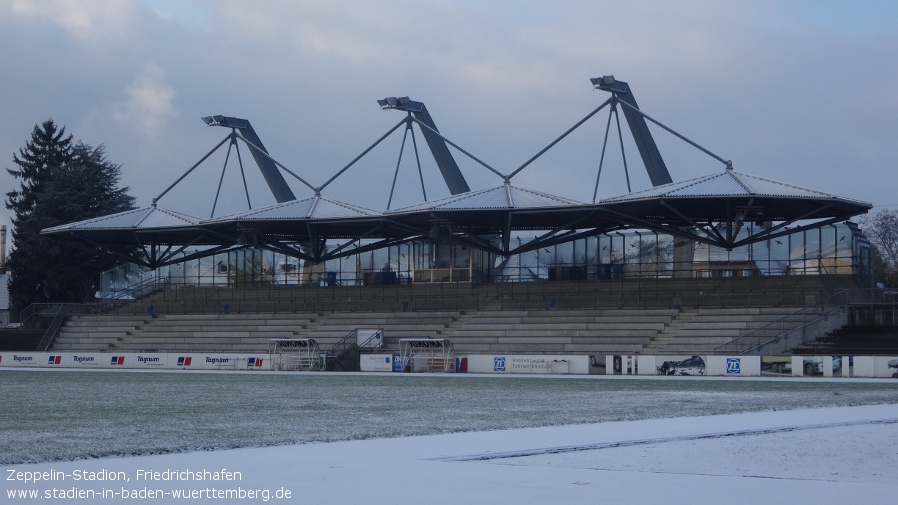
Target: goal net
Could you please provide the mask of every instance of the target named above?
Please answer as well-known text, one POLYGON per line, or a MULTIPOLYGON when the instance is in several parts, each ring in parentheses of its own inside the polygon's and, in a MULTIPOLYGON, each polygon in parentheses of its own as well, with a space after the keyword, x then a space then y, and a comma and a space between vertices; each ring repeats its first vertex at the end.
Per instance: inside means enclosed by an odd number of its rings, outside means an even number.
POLYGON ((307 370, 323 370, 323 362, 319 346, 314 339, 270 339, 269 344, 269 358, 273 370, 288 370, 292 371, 307 370))

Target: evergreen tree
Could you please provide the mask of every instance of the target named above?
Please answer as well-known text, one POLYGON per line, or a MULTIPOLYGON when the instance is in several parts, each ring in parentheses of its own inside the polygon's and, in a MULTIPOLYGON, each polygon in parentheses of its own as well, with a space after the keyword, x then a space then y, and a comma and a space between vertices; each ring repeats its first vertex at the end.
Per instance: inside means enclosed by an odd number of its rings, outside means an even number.
POLYGON ((14 153, 13 160, 19 169, 7 169, 8 173, 21 181, 20 189, 6 193, 7 197, 6 207, 14 212, 16 217, 27 215, 33 210, 38 195, 49 178, 52 170, 64 165, 70 159, 72 148, 72 136, 65 137, 65 128, 57 130, 55 123, 51 119, 44 122, 39 126, 35 125, 31 135, 31 139, 24 148, 20 148, 18 155, 14 153))
POLYGON ((58 132, 51 120, 36 127, 31 140, 13 159, 20 169, 7 171, 22 181, 20 190, 7 193, 7 208, 14 211, 13 226, 13 243, 15 248, 9 255, 8 263, 13 275, 9 285, 10 297, 14 307, 20 311, 32 303, 49 302, 90 302, 97 289, 101 272, 114 266, 114 261, 91 251, 41 236, 42 229, 133 209, 134 198, 127 194, 128 188, 119 188, 120 167, 107 159, 103 145, 95 148, 79 142, 72 146, 71 136, 63 138, 64 128, 58 132))

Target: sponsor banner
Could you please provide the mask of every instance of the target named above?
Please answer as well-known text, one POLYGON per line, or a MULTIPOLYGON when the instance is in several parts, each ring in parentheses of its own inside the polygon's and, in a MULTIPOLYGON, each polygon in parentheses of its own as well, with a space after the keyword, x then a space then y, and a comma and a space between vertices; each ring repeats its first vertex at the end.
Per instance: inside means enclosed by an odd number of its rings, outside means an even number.
POLYGON ((394 355, 390 354, 362 354, 359 356, 360 360, 360 370, 364 372, 390 372, 394 371, 394 355))
POLYGON ((104 353, 99 355, 100 366, 104 368, 126 369, 145 368, 155 368, 157 369, 166 368, 167 362, 167 355, 156 353, 104 353))
POLYGON ((257 353, 259 354, 242 354, 237 356, 236 363, 236 369, 241 370, 270 370, 270 362, 268 354, 257 353))
MULTIPOLYGON (((788 356, 790 363, 783 361, 781 356, 652 356, 646 355, 612 356, 605 356, 607 374, 640 374, 714 376, 761 376, 763 363, 764 375, 776 374, 802 376, 898 378, 898 356, 788 356)), ((0 367, 69 368, 90 368, 216 370, 270 370, 270 360, 268 354, 156 353, 71 353, 3 352, 0 356, 0 367)), ((589 357, 564 355, 470 355, 456 360, 456 371, 464 371, 461 364, 467 362, 467 371, 471 373, 589 374, 589 357)), ((360 355, 361 370, 366 371, 401 371, 401 359, 399 354, 360 355)))
POLYGON ((191 354, 185 354, 169 353, 169 367, 179 369, 190 369, 194 368, 194 356, 191 354))
POLYGON ((694 355, 665 355, 655 357, 655 370, 657 375, 666 376, 701 376, 708 375, 707 364, 705 357, 694 355))
MULTIPOLYGON (((842 376, 843 371, 842 366, 843 360, 843 356, 792 356, 791 371, 791 375, 796 376, 804 376, 808 377, 819 376, 827 377, 842 376)), ((847 371, 849 376, 851 374, 850 365, 847 371)))
POLYGON ((512 355, 467 355, 467 372, 472 373, 497 373, 552 374, 589 374, 589 356, 555 355, 512 355))
POLYGON ((356 331, 357 337, 357 345, 361 348, 380 348, 383 343, 383 332, 377 329, 360 329, 356 331))
POLYGON ((669 355, 654 356, 638 355, 638 371, 639 375, 652 374, 664 376, 761 376, 761 356, 731 356, 669 355))
POLYGON ((168 360, 168 355, 163 353, 103 353, 96 356, 100 366, 104 368, 125 369, 162 369, 167 368, 168 360))
MULTIPOLYGON (((124 368, 126 364, 127 359, 124 354, 111 354, 108 361, 104 363, 108 367, 124 368)), ((129 361, 128 365, 132 364, 129 361)))
MULTIPOLYGON (((66 367, 79 368, 97 368, 102 366, 103 358, 106 354, 98 353, 73 353, 62 355, 62 365, 66 367)), ((53 359, 52 355, 48 358, 48 362, 53 359)))
POLYGON ((46 366, 47 356, 45 353, 12 352, 8 353, 4 353, 2 361, 0 361, 0 366, 5 367, 35 367, 46 366))
POLYGON ((706 375, 719 376, 761 376, 761 360, 760 356, 706 356, 705 358, 707 365, 706 375))
POLYGON ((605 358, 606 375, 653 375, 657 373, 656 369, 656 365, 661 363, 664 357, 660 357, 645 355, 607 355, 605 358))
MULTIPOLYGON (((216 354, 206 353, 199 355, 199 364, 196 363, 195 358, 191 366, 197 366, 197 368, 205 370, 233 370, 238 369, 238 356, 233 354, 216 354)), ((244 361, 244 365, 243 369, 245 369, 246 362, 244 361)))
MULTIPOLYGON (((130 364, 129 368, 148 368, 153 369, 168 368, 169 355, 165 353, 138 353, 133 355, 133 360, 130 364)), ((126 361, 132 356, 127 356, 126 361)))

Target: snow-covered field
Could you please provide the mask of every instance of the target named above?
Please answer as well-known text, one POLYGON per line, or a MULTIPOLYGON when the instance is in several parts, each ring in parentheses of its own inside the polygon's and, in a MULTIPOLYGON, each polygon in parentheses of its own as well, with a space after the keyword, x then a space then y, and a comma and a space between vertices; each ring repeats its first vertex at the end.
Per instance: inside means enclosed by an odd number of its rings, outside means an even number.
POLYGON ((20 491, 91 495, 80 503, 135 501, 131 493, 142 492, 146 502, 180 502, 173 492, 192 492, 195 502, 242 503, 273 501, 300 503, 633 503, 672 502, 703 503, 755 503, 798 500, 825 503, 878 503, 892 500, 898 490, 898 382, 868 380, 757 380, 509 377, 297 374, 191 374, 15 371, 0 373, 0 420, 4 483, 0 490, 9 503, 27 503, 36 499, 8 495, 20 491), (148 469, 187 477, 185 470, 210 472, 205 481, 148 480, 148 469), (57 479, 29 482, 9 477, 36 471, 57 479), (240 473, 240 480, 222 480, 221 468, 240 473), (241 446, 245 448, 209 451, 195 449, 241 446), (84 480, 84 475, 108 480, 84 480))

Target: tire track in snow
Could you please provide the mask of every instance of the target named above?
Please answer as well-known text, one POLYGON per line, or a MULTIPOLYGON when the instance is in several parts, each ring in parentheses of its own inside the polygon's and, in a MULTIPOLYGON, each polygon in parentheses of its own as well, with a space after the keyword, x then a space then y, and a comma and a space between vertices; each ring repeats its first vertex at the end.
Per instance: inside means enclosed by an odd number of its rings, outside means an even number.
POLYGON ((455 462, 484 461, 532 456, 560 454, 575 452, 676 442, 715 439, 773 434, 810 430, 864 425, 893 424, 898 423, 898 419, 877 419, 791 426, 708 433, 643 439, 626 440, 589 444, 528 449, 504 452, 492 452, 454 456, 431 458, 427 458, 428 461, 455 462))

